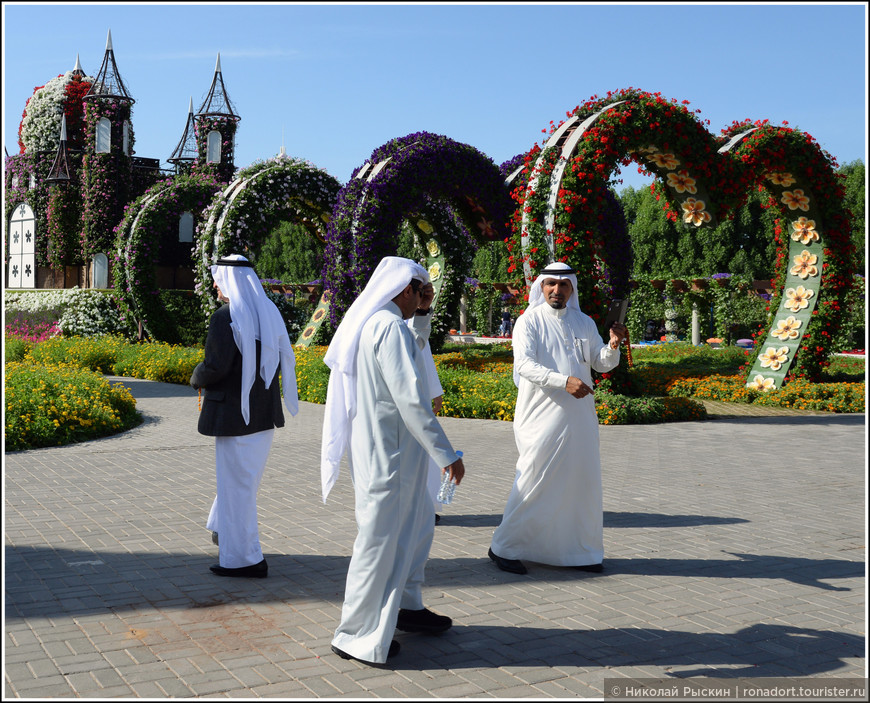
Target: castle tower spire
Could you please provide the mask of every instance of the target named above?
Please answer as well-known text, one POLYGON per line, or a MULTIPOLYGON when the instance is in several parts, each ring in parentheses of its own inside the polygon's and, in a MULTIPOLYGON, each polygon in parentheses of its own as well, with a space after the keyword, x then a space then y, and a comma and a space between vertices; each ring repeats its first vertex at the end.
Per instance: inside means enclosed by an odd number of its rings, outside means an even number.
POLYGON ((210 89, 203 103, 197 112, 196 117, 223 117, 232 118, 238 121, 240 119, 233 106, 228 95, 224 84, 221 67, 220 55, 218 52, 214 75, 210 89))
POLYGON ((198 154, 197 149, 195 127, 195 122, 192 98, 190 96, 188 118, 181 138, 168 160, 169 162, 174 164, 177 172, 188 169, 196 161, 198 154))
POLYGON ((102 64, 95 80, 89 92, 85 95, 84 100, 96 98, 112 98, 131 102, 135 102, 128 92, 121 77, 116 64, 112 44, 111 31, 109 28, 106 47, 102 64))
POLYGON ((235 170, 234 161, 235 135, 240 118, 230 100, 225 87, 221 67, 220 56, 218 52, 214 75, 209 92, 195 116, 197 151, 198 156, 197 165, 215 173, 220 181, 229 182, 235 170))
POLYGON ((61 122, 60 139, 57 153, 48 175, 46 181, 51 182, 66 183, 70 181, 70 169, 67 142, 66 115, 62 115, 61 122))

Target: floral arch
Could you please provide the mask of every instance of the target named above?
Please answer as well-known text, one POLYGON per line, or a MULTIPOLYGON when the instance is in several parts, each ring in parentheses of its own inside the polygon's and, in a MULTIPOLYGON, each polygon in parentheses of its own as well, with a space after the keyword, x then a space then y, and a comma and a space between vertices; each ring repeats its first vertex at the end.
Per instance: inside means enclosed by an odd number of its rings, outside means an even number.
POLYGON ((196 232, 195 239, 195 290, 208 317, 217 307, 217 301, 212 291, 209 267, 219 256, 247 252, 259 245, 283 219, 303 224, 311 234, 322 241, 326 241, 326 229, 341 185, 337 179, 306 161, 281 155, 272 159, 254 164, 240 171, 235 180, 215 196, 196 232))
MULTIPOLYGON (((324 284, 330 297, 329 319, 334 326, 364 286, 381 257, 395 254, 400 230, 403 225, 411 227, 425 248, 426 262, 436 293, 433 342, 445 334, 450 312, 458 305, 465 277, 470 269, 477 241, 504 238, 512 206, 504 176, 492 160, 474 148, 440 135, 418 132, 393 140, 374 150, 369 160, 352 174, 351 179, 339 194, 327 232, 324 284)), ((303 334, 312 336, 317 330, 310 325, 303 334)))
POLYGON ((179 263, 188 262, 190 245, 179 244, 177 235, 180 217, 188 211, 198 220, 221 185, 209 174, 196 176, 180 176, 155 184, 127 208, 124 217, 116 230, 114 266, 115 284, 123 303, 141 323, 143 327, 152 338, 172 343, 179 342, 179 337, 174 320, 160 303, 154 265, 168 254, 179 263))
POLYGON ((602 235, 606 210, 605 187, 617 164, 629 165, 635 159, 663 182, 666 191, 668 216, 688 227, 713 226, 740 206, 751 188, 765 188, 786 225, 772 233, 777 243, 773 298, 770 303, 769 329, 758 331, 747 386, 763 389, 780 387, 790 377, 805 377, 815 381, 828 361, 832 336, 839 325, 854 266, 847 214, 843 205, 843 189, 834 170, 833 160, 809 135, 787 127, 773 127, 765 121, 738 121, 715 137, 685 105, 663 97, 631 88, 599 98, 595 96, 568 114, 568 120, 554 127, 544 147, 530 151, 525 160, 525 183, 514 192, 518 203, 509 244, 513 271, 529 284, 538 270, 552 258, 595 273, 578 281, 581 304, 595 319, 601 319, 606 302, 602 283, 614 252, 602 235))

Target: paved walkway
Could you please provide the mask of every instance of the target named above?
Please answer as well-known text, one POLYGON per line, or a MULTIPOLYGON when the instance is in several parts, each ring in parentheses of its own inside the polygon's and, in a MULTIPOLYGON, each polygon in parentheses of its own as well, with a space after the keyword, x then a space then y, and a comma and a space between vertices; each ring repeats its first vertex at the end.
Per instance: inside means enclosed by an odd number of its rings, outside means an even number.
POLYGON ((402 650, 388 670, 373 669, 332 655, 329 642, 339 619, 346 571, 355 531, 351 485, 345 471, 325 506, 319 498, 319 444, 323 406, 303 403, 299 415, 277 433, 260 496, 261 537, 271 570, 266 580, 225 579, 209 574, 217 554, 204 525, 213 494, 213 441, 196 433, 197 399, 191 388, 126 378, 146 422, 123 435, 72 446, 5 455, 5 698, 100 697, 400 697, 600 698, 605 677, 865 677, 865 415, 726 417, 705 422, 601 428, 604 480, 606 571, 599 575, 533 564, 525 577, 499 572, 485 555, 512 483, 516 455, 510 422, 445 419, 443 425, 457 448, 464 450, 468 474, 437 530, 427 573, 426 605, 454 619, 454 628, 438 638, 399 632, 402 650))

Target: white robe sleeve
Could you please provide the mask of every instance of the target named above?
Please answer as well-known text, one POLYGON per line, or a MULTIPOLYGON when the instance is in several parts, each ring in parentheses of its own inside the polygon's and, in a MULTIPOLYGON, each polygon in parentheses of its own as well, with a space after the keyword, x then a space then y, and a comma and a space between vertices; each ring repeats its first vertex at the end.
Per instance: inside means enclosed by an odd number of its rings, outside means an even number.
POLYGON ((608 342, 604 342, 601 337, 594 322, 589 317, 584 325, 587 327, 586 335, 589 340, 591 347, 590 365, 595 370, 601 372, 607 372, 618 366, 620 359, 620 352, 618 348, 614 350, 610 347, 608 338, 608 342))
POLYGON ((419 375, 415 355, 423 352, 414 349, 415 341, 412 335, 403 334, 399 324, 390 324, 377 346, 376 356, 381 369, 387 371, 382 375, 388 391, 405 426, 438 466, 443 468, 453 463, 459 458, 449 442, 432 409, 427 381, 419 375))

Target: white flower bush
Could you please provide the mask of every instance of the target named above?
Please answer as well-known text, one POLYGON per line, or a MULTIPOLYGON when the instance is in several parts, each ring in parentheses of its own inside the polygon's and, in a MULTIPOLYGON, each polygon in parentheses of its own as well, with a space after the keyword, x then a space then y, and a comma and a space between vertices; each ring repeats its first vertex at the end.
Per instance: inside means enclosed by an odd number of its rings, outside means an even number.
MULTIPOLYGON (((66 87, 72 78, 73 71, 68 72, 51 80, 33 94, 26 106, 26 113, 21 122, 21 140, 27 152, 46 151, 56 151, 59 143, 61 122, 66 98, 66 87)), ((86 77, 82 80, 93 83, 94 77, 86 77)))
POLYGON ((57 325, 64 336, 95 336, 109 334, 126 334, 128 330, 126 322, 121 316, 114 295, 92 290, 85 290, 76 288, 45 292, 4 292, 4 303, 7 319, 15 319, 21 322, 39 323, 57 321, 57 325))

